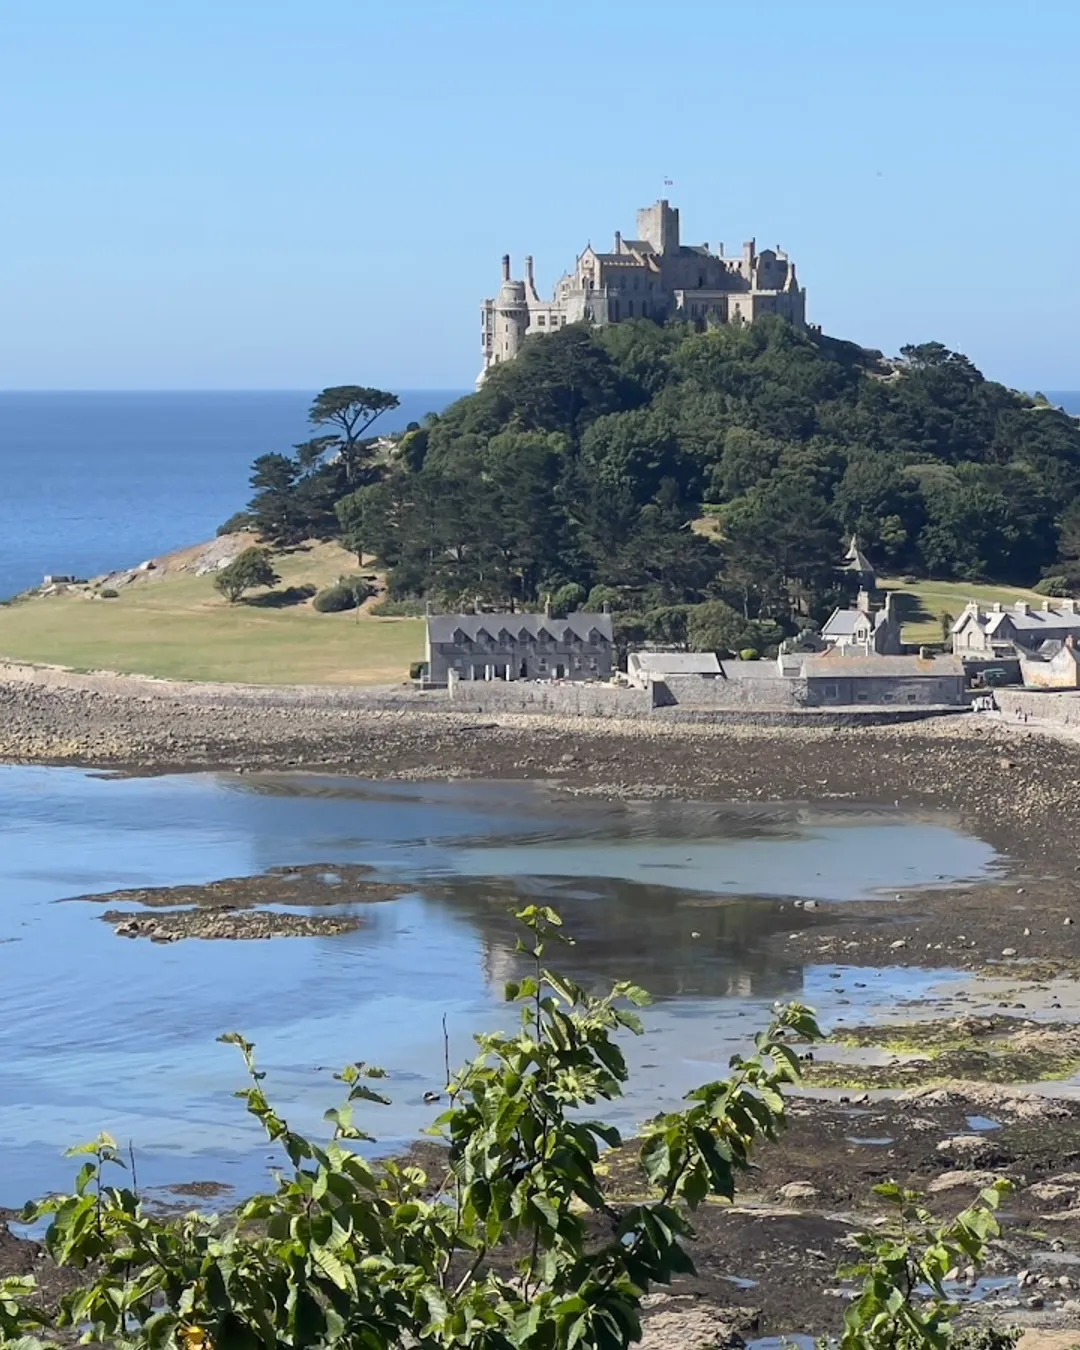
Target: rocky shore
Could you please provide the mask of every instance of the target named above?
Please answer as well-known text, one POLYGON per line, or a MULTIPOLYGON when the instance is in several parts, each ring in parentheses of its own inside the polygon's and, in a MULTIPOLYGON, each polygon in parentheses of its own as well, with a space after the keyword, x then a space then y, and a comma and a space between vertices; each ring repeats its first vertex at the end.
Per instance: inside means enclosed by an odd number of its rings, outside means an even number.
MULTIPOLYGON (((888 1176, 925 1190, 935 1212, 954 1213, 992 1175, 1006 1174, 1016 1185, 1006 1240, 995 1246, 987 1276, 959 1290, 976 1314, 1058 1328, 1080 1322, 1080 1106, 1047 1082, 1033 1095, 1023 1084, 1070 1073, 1080 1064, 1080 867, 1074 845, 1080 823, 1080 744, 966 715, 890 727, 814 729, 512 716, 480 717, 432 709, 400 692, 360 698, 294 690, 247 699, 226 687, 153 688, 128 679, 68 675, 55 681, 0 675, 0 759, 142 773, 211 769, 333 771, 374 779, 534 779, 573 795, 887 805, 947 815, 995 846, 1005 861, 998 876, 984 883, 908 892, 866 903, 792 904, 791 926, 774 940, 794 963, 847 969, 901 966, 967 972, 981 991, 960 993, 949 1012, 898 1006, 894 1025, 856 1026, 815 1051, 808 1088, 781 1143, 766 1149, 735 1210, 704 1207, 695 1254, 700 1275, 655 1300, 645 1327, 649 1346, 735 1344, 758 1336, 835 1331, 852 1292, 833 1272, 852 1255, 851 1234, 878 1218, 871 1187, 888 1176)), ((296 868, 198 886, 89 895, 120 935, 166 942, 183 937, 257 937, 333 930, 344 916, 310 911, 347 900, 390 901, 393 891, 362 870, 328 863, 317 868, 296 868)), ((0 1223, 0 1273, 37 1260, 26 1244, 13 1245, 0 1223)), ((613 1158, 612 1186, 634 1195, 636 1183, 613 1158)))

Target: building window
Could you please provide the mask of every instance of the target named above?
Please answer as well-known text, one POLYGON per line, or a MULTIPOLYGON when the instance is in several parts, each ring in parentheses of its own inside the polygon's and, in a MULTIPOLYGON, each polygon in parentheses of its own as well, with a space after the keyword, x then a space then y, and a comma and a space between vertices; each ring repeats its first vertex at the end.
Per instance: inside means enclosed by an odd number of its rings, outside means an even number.
POLYGON ((538 657, 536 663, 538 672, 543 673, 547 673, 548 663, 546 657, 538 657))
POLYGON ((537 322, 538 326, 546 326, 546 317, 542 314, 537 316, 537 322))
POLYGON ((627 307, 628 309, 628 317, 633 319, 634 315, 634 302, 630 300, 627 307))
POLYGON ((823 696, 827 699, 836 699, 838 696, 838 688, 836 684, 825 684, 823 688, 823 696))

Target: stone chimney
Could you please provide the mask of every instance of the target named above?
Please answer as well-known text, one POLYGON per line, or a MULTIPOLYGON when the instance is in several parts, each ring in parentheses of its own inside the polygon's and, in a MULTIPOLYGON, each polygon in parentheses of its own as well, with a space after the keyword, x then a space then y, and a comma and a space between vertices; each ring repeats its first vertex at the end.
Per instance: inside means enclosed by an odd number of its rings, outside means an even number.
POLYGON ((1014 604, 1014 610, 1017 614, 1024 615, 1030 615, 1031 611, 1030 604, 1024 601, 1016 601, 1014 604))
POLYGON ((1061 612, 1072 614, 1076 614, 1077 608, 1075 599, 1069 598, 1065 598, 1060 603, 1061 612))
POLYGON ((1001 602, 994 602, 991 606, 991 612, 997 614, 1003 612, 1003 606, 1001 602))
POLYGON ((511 279, 511 261, 509 253, 502 256, 502 279, 505 283, 511 279))
POLYGON ((857 608, 868 613, 872 610, 872 604, 870 594, 866 589, 860 589, 858 593, 856 602, 857 608))
POLYGON ((622 252, 622 239, 621 232, 617 230, 614 237, 614 253, 619 254, 622 252))
POLYGON ((1044 613, 1048 613, 1051 609, 1051 605, 1049 600, 1044 600, 1042 603, 1041 608, 1044 613))
POLYGON ((525 277, 528 285, 531 289, 534 284, 534 258, 530 255, 525 257, 525 277))

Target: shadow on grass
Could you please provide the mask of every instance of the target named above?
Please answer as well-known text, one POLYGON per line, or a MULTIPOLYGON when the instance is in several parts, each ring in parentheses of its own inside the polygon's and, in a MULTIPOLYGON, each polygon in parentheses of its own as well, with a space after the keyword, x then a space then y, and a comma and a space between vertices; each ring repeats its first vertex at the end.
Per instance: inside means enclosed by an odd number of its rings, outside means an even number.
POLYGON ((312 584, 307 583, 297 586, 292 586, 279 590, 273 590, 258 596, 246 597, 242 603, 250 607, 276 609, 294 606, 304 603, 316 594, 317 588, 312 584))
POLYGON ((936 622, 937 616, 926 608, 919 596, 905 591, 893 591, 893 605, 897 616, 903 624, 913 624, 936 622))

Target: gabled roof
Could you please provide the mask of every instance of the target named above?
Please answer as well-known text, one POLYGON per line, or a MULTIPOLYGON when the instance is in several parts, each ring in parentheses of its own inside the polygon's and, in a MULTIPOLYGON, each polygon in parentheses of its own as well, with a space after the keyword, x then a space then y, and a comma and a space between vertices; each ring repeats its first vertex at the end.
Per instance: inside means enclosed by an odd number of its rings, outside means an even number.
POLYGON ((823 635, 839 637, 848 637, 853 636, 861 620, 868 627, 876 626, 867 612, 859 609, 844 609, 836 608, 821 629, 823 635))
POLYGON ((612 615, 603 613, 576 612, 563 619, 550 618, 543 614, 506 613, 441 615, 427 617, 428 637, 434 645, 455 643, 455 634, 459 632, 468 640, 475 641, 482 636, 498 642, 500 631, 508 631, 516 642, 523 634, 526 639, 544 635, 561 642, 571 633, 584 643, 594 641, 593 633, 602 641, 610 643, 612 639, 612 615))
POLYGON ((718 675, 721 671, 720 663, 715 653, 672 653, 643 651, 631 653, 629 659, 641 672, 661 678, 667 675, 685 675, 689 674, 718 675))

